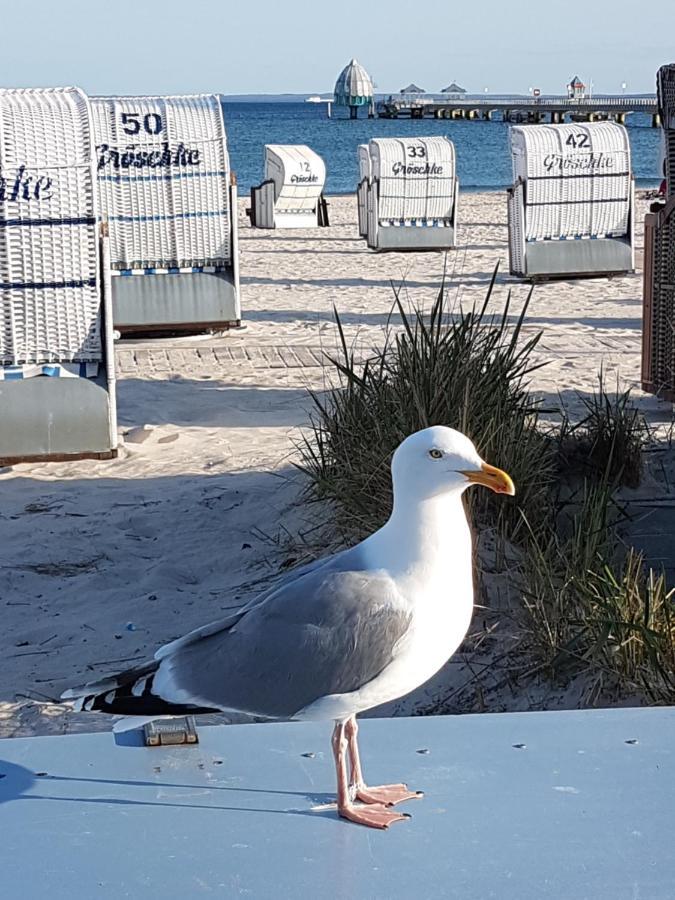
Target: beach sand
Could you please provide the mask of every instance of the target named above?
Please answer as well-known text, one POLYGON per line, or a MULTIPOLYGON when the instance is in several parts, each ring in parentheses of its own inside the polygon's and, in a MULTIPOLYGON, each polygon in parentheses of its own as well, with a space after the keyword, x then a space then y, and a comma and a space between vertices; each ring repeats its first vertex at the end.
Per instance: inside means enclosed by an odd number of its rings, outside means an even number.
MULTIPOLYGON (((118 342, 120 456, 113 461, 20 465, 0 471, 0 560, 3 627, 0 643, 0 737, 108 729, 112 720, 100 715, 70 713, 57 704, 33 705, 24 697, 56 697, 63 688, 141 661, 160 645, 248 599, 311 548, 321 516, 317 507, 299 504, 304 479, 292 464, 300 459, 296 447, 312 405, 307 391, 325 386, 322 354, 337 347, 332 307, 339 309, 347 338, 362 356, 379 343, 393 306, 392 282, 402 284, 402 299, 432 304, 445 265, 450 299, 466 308, 483 297, 496 262, 501 265, 493 305, 498 311, 511 290, 514 319, 530 288, 509 276, 505 192, 461 195, 459 249, 449 253, 374 254, 357 235, 354 197, 330 197, 330 229, 252 231, 240 205, 242 306, 246 328, 221 335, 118 342)), ((547 365, 535 373, 532 388, 552 405, 564 402, 576 415, 580 393, 594 390, 601 365, 612 387, 617 372, 656 427, 671 422, 671 407, 639 391, 642 273, 624 277, 555 282, 535 286, 524 336, 544 331, 538 354, 547 365)), ((458 665, 419 696, 396 706, 405 713, 458 677, 458 665)), ((548 705, 543 695, 500 700, 501 709, 548 705)), ((646 203, 642 198, 636 222, 642 223, 646 203)))

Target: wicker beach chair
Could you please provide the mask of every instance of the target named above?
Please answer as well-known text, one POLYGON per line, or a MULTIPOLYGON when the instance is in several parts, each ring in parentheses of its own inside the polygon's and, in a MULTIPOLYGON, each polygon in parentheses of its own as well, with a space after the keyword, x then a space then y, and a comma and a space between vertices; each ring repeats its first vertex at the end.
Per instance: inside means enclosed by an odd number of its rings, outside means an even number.
POLYGON ((586 276, 634 271, 634 180, 631 168, 630 148, 626 129, 614 122, 554 125, 527 125, 511 127, 511 142, 514 182, 508 193, 510 274, 531 278, 586 276))
POLYGON ((367 203, 368 193, 371 177, 371 164, 369 148, 367 144, 360 144, 357 149, 357 154, 359 170, 359 180, 357 188, 357 196, 358 230, 361 237, 367 237, 367 203))
POLYGON ((251 223, 256 228, 283 228, 316 227, 322 223, 322 199, 326 175, 325 165, 321 157, 306 145, 265 145, 264 181, 251 189, 251 223))
POLYGON ((664 157, 664 175, 667 186, 667 197, 675 196, 675 63, 660 67, 657 77, 657 102, 662 125, 665 148, 664 157))
POLYGON ((458 180, 456 176, 454 144, 445 137, 372 139, 369 144, 371 176, 367 192, 367 229, 366 238, 369 248, 376 250, 428 250, 453 248, 457 241, 458 180))
POLYGON ((664 135, 664 159, 666 186, 666 200, 652 204, 645 220, 643 302, 642 384, 644 391, 658 394, 669 402, 675 402, 675 63, 660 68, 657 77, 657 99, 664 135))
POLYGON ((109 293, 105 290, 97 214, 90 104, 83 92, 74 88, 60 89, 0 90, 0 424, 0 464, 24 461, 89 457, 108 458, 116 453, 115 380, 109 293))
POLYGON ((97 179, 101 214, 109 220, 113 273, 113 306, 115 327, 123 331, 199 330, 239 325, 241 317, 239 285, 236 182, 231 172, 220 94, 165 97, 100 97, 91 99, 97 150, 97 179))

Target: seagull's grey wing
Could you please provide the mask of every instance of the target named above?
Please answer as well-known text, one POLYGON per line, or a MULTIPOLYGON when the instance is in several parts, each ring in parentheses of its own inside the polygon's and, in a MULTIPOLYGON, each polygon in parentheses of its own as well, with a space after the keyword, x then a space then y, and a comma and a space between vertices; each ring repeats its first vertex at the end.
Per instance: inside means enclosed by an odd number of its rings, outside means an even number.
POLYGON ((197 628, 177 639, 160 647, 154 655, 155 659, 160 660, 174 653, 180 648, 193 642, 233 627, 245 613, 262 603, 275 592, 307 574, 324 567, 332 567, 347 554, 353 553, 356 548, 348 548, 328 557, 324 557, 290 570, 270 588, 258 595, 238 609, 231 612, 226 616, 197 628))
POLYGON ((201 704, 274 718, 289 718, 322 697, 355 691, 377 676, 392 661, 397 643, 406 634, 411 616, 392 578, 384 571, 322 567, 277 589, 263 602, 244 613, 234 625, 185 644, 162 660, 164 690, 172 689, 173 697, 160 690, 166 700, 191 698, 201 704))

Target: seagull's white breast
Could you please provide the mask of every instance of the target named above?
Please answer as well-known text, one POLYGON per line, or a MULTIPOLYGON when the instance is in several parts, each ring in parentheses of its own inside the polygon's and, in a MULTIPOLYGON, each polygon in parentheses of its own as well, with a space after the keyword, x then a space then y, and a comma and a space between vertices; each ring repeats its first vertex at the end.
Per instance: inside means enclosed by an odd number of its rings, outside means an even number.
POLYGON ((459 647, 467 633, 473 612, 473 591, 471 541, 470 532, 462 510, 461 519, 452 530, 452 540, 445 553, 431 553, 406 570, 397 571, 393 556, 390 565, 399 592, 411 613, 410 627, 393 650, 392 661, 380 674, 356 691, 322 698, 303 710, 296 718, 308 719, 343 718, 401 697, 428 681, 448 660, 459 647))

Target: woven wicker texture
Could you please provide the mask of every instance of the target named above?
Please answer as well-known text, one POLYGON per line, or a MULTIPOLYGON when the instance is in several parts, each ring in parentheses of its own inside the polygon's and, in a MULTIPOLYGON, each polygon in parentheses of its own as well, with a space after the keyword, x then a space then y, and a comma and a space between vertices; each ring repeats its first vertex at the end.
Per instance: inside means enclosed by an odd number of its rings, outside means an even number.
POLYGON ((675 335, 673 326, 675 322, 675 211, 656 230, 654 240, 654 270, 652 308, 652 354, 651 367, 653 383, 658 387, 675 392, 675 335))
POLYGON ((115 269, 225 265, 231 262, 230 235, 230 214, 228 192, 230 169, 220 95, 209 96, 92 98, 92 106, 97 155, 97 173, 101 214, 108 217, 110 226, 112 264, 115 269))
POLYGON ((357 148, 357 155, 359 171, 359 183, 365 179, 370 180, 371 174, 371 163, 369 147, 367 144, 360 144, 357 148))
POLYGON ((265 168, 264 179, 274 181, 275 203, 275 210, 282 213, 303 212, 315 211, 318 200, 324 189, 326 174, 325 165, 321 157, 305 145, 265 145, 265 168))
POLYGON ((411 138, 372 139, 369 144, 373 179, 379 180, 379 197, 378 218, 381 225, 396 224, 413 220, 423 223, 450 224, 456 184, 454 144, 445 137, 411 138))
POLYGON ((525 240, 523 230, 523 218, 522 214, 524 187, 522 182, 517 182, 507 194, 509 232, 510 265, 513 273, 522 274, 525 270, 525 240))
POLYGON ((0 365, 18 365, 27 363, 101 361, 99 270, 90 109, 86 96, 77 88, 41 90, 0 90, 0 365))
MULTIPOLYGON (((675 391, 675 211, 666 209, 659 216, 659 223, 654 232, 653 258, 645 261, 646 266, 653 265, 652 279, 645 280, 652 285, 651 308, 651 354, 650 367, 652 381, 657 388, 664 388, 670 392, 675 391)), ((665 161, 668 198, 675 196, 675 64, 660 67, 657 77, 657 98, 665 139, 665 161)))
POLYGON ((626 130, 621 124, 605 123, 515 126, 510 130, 514 179, 524 181, 524 207, 519 214, 525 217, 524 231, 527 240, 537 240, 594 237, 622 237, 628 233, 632 198, 630 147, 626 130))
POLYGON ((667 187, 668 196, 675 196, 675 63, 660 68, 657 75, 657 92, 658 106, 664 131, 665 143, 665 159, 667 187))
POLYGON ((358 226, 359 234, 365 237, 367 234, 367 198, 371 175, 371 163, 369 146, 366 144, 360 144, 357 148, 357 156, 359 173, 357 187, 357 206, 358 226))

